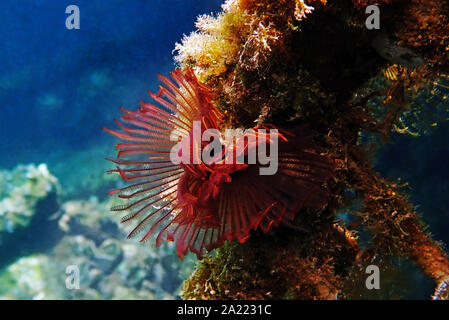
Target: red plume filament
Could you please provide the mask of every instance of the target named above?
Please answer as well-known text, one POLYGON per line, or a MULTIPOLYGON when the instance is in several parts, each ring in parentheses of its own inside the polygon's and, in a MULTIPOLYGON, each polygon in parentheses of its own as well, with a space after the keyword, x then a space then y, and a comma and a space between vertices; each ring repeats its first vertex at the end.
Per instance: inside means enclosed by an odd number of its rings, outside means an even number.
MULTIPOLYGON (((141 102, 140 108, 136 112, 123 109, 122 122, 116 121, 122 131, 105 130, 126 142, 117 144, 118 154, 117 159, 107 159, 117 164, 117 168, 108 172, 118 172, 123 180, 129 181, 131 185, 109 192, 127 201, 126 205, 116 206, 111 210, 127 212, 121 222, 135 221, 136 225, 128 237, 132 237, 144 230, 143 241, 157 233, 156 242, 157 247, 165 240, 176 242, 178 256, 182 259, 189 250, 201 258, 205 250, 209 251, 220 246, 227 240, 244 242, 249 236, 251 230, 258 228, 266 232, 273 226, 277 226, 282 222, 292 222, 297 212, 304 206, 320 207, 327 203, 328 193, 323 184, 332 174, 334 164, 329 158, 319 154, 319 148, 313 143, 310 135, 306 137, 300 130, 294 136, 279 130, 278 172, 273 176, 259 175, 260 164, 245 164, 224 162, 228 153, 236 157, 235 152, 230 152, 234 145, 223 151, 222 160, 206 166, 201 160, 198 164, 173 164, 170 158, 170 150, 178 142, 169 140, 173 133, 180 137, 190 139, 194 121, 200 121, 203 129, 217 129, 222 116, 218 109, 211 103, 212 91, 198 81, 191 69, 184 73, 177 69, 170 73, 172 80, 160 75, 161 81, 165 87, 161 86, 158 94, 148 93, 157 104, 141 102)), ((271 144, 269 135, 255 128, 253 133, 259 141, 265 139, 271 144)), ((191 140, 193 157, 197 152, 195 142, 191 140)), ((245 143, 244 153, 256 146, 245 143)))

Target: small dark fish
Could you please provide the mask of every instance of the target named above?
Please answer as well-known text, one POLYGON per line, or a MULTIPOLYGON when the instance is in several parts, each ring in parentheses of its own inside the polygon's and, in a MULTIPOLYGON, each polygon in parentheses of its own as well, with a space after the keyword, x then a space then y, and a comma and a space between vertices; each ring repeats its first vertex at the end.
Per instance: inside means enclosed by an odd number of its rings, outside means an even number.
POLYGON ((372 42, 372 46, 376 49, 380 56, 393 63, 409 68, 416 68, 424 64, 425 61, 408 48, 403 47, 396 45, 386 34, 382 33, 376 36, 372 42))

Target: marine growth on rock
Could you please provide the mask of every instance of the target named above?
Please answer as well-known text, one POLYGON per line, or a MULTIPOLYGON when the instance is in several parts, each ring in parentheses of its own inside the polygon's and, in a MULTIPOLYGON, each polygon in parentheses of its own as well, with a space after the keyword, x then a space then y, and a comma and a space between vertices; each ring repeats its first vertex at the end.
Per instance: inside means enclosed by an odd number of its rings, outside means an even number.
POLYGON ((395 257, 408 258, 438 285, 434 298, 447 300, 447 283, 449 276, 449 259, 441 244, 432 239, 405 191, 406 183, 390 180, 377 173, 372 164, 377 152, 394 134, 408 133, 411 137, 427 134, 440 123, 448 119, 447 78, 449 71, 449 7, 447 2, 435 0, 384 1, 312 0, 227 0, 219 14, 199 16, 196 30, 175 46, 177 68, 171 75, 171 79, 161 76, 162 86, 159 93, 150 95, 155 104, 143 102, 137 111, 123 110, 119 131, 105 129, 124 141, 117 145, 118 156, 110 160, 118 165, 112 172, 118 173, 129 185, 110 192, 124 201, 111 209, 128 213, 122 220, 137 223, 130 237, 143 230, 143 241, 155 233, 157 246, 167 240, 176 242, 178 257, 183 258, 190 249, 201 259, 196 270, 184 284, 183 298, 190 299, 308 299, 362 298, 360 275, 365 265, 380 264, 386 274, 394 274, 393 261, 395 257), (173 163, 170 153, 175 144, 188 151, 189 160, 194 160, 206 143, 194 134, 196 122, 200 124, 200 133, 213 128, 218 134, 230 128, 248 130, 256 142, 242 135, 231 144, 221 141, 213 163, 173 163), (260 176, 259 169, 265 164, 225 161, 240 142, 242 159, 247 159, 253 147, 259 149, 261 142, 274 146, 271 134, 275 132, 279 143, 278 170, 274 175, 260 176), (374 4, 378 5, 381 13, 380 30, 368 30, 365 25, 365 7, 374 4), (204 250, 216 249, 213 254, 203 255, 204 250), (343 212, 349 217, 346 221, 339 218, 343 212))

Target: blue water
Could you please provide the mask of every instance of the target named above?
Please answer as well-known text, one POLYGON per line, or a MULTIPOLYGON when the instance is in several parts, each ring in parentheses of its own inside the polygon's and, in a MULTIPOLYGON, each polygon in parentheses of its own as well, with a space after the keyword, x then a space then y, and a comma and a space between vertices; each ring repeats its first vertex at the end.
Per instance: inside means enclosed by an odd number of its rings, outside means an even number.
POLYGON ((113 0, 103 1, 97 0, 65 1, 55 0, 35 1, 0 1, 0 104, 1 108, 0 125, 0 148, 1 152, 0 167, 13 168, 17 163, 46 162, 50 164, 61 161, 78 151, 93 147, 106 137, 100 129, 120 114, 118 106, 134 108, 139 100, 147 97, 147 89, 157 89, 157 73, 166 73, 174 68, 172 51, 176 42, 193 30, 196 15, 219 10, 221 0, 174 1, 154 0, 113 0), (80 10, 80 30, 69 30, 64 26, 67 15, 64 10, 70 4, 77 4, 80 10))

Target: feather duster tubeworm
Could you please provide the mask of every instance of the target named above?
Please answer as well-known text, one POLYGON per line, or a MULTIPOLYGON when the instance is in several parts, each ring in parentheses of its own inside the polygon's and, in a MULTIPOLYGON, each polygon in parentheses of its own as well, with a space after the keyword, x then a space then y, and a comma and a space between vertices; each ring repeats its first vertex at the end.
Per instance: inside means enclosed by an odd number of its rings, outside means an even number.
POLYGON ((160 75, 162 85, 158 94, 148 93, 158 105, 142 102, 137 112, 123 109, 122 122, 116 121, 122 131, 106 130, 127 143, 117 144, 118 154, 116 159, 108 159, 118 165, 112 172, 118 172, 123 180, 131 182, 129 186, 109 192, 127 200, 127 204, 113 207, 112 211, 124 211, 128 213, 121 222, 136 221, 137 225, 130 233, 129 238, 145 230, 142 242, 157 232, 156 247, 164 241, 176 241, 178 255, 181 260, 189 250, 201 258, 205 248, 209 251, 220 246, 227 240, 244 242, 249 236, 251 230, 259 228, 265 232, 283 222, 288 224, 293 222, 295 215, 303 206, 318 207, 327 204, 328 190, 322 185, 333 172, 333 162, 327 157, 320 155, 320 149, 313 143, 310 135, 304 135, 301 129, 293 134, 279 134, 280 141, 277 160, 278 170, 274 175, 261 175, 259 171, 265 164, 240 162, 237 158, 247 158, 252 150, 258 149, 261 143, 274 143, 270 134, 260 128, 251 130, 249 135, 239 137, 235 143, 223 144, 220 152, 213 156, 215 161, 207 163, 201 160, 191 163, 176 163, 172 161, 171 152, 175 146, 185 143, 190 149, 189 155, 191 159, 198 155, 205 142, 194 137, 194 122, 200 122, 202 131, 218 128, 222 115, 211 101, 213 95, 210 89, 198 81, 191 69, 184 73, 178 69, 171 73, 172 80, 160 75), (245 147, 239 151, 236 147, 240 142, 245 147))

